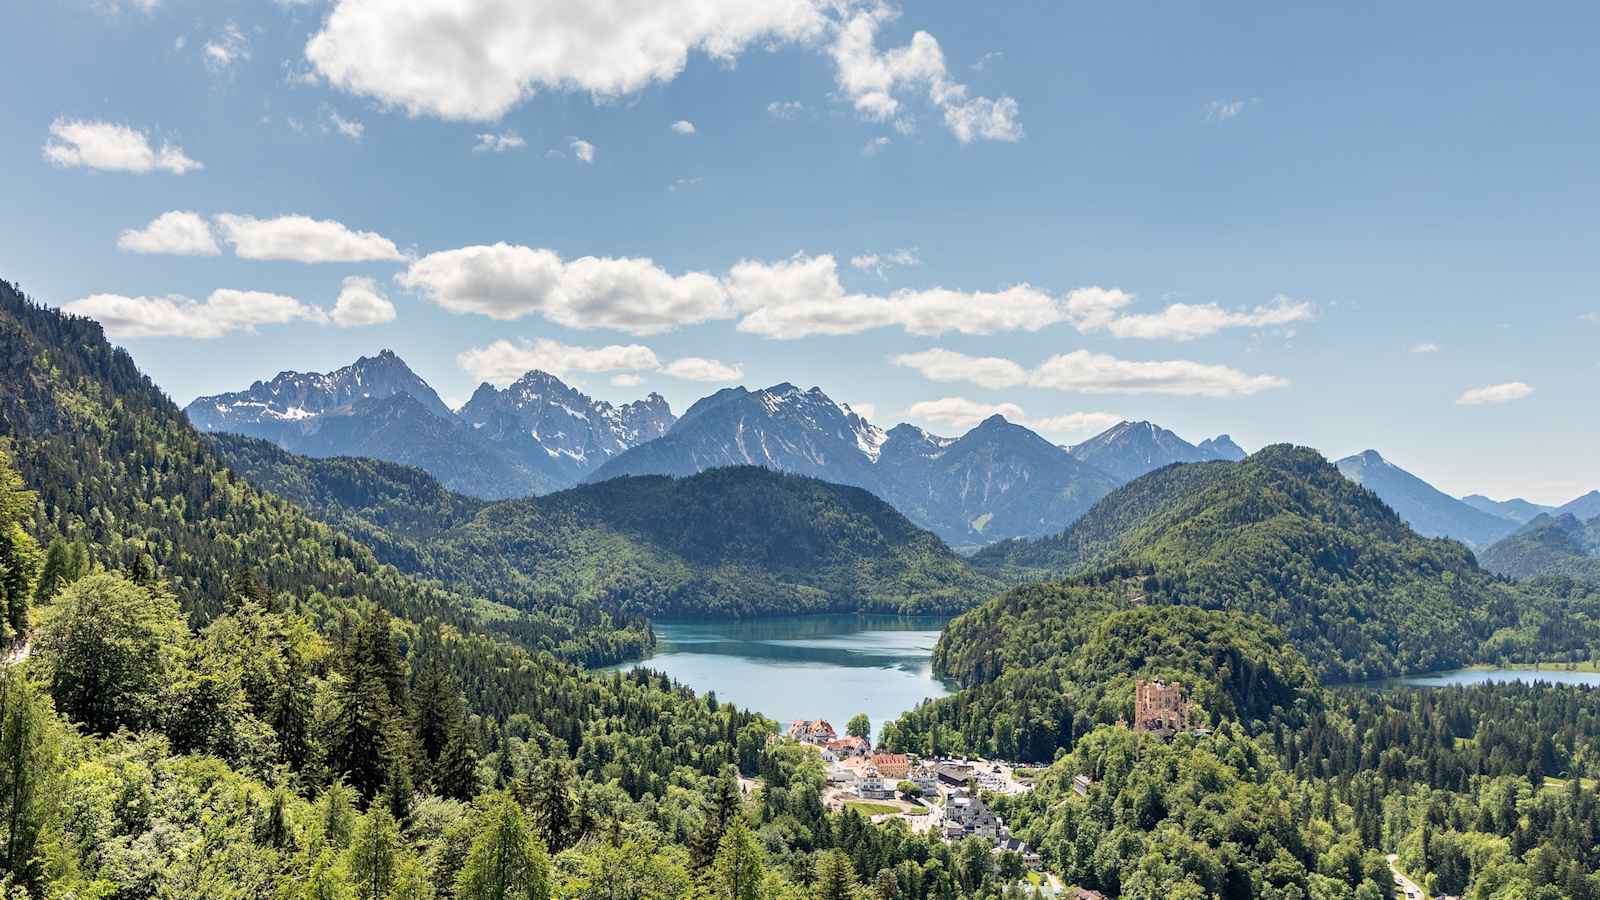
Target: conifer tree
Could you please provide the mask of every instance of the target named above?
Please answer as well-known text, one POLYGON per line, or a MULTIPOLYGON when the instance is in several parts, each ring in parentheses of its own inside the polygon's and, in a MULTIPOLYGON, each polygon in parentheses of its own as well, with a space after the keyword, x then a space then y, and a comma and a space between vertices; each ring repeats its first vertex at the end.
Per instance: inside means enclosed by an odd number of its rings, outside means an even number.
POLYGON ((482 822, 455 883, 456 900, 548 900, 551 888, 551 867, 547 851, 534 834, 526 817, 513 798, 502 793, 482 815, 482 822))
POLYGON ((0 621, 0 640, 16 639, 28 630, 28 609, 35 592, 35 579, 39 566, 39 551, 36 543, 22 525, 32 517, 36 500, 35 495, 26 489, 8 454, 0 449, 0 621))
POLYGON ((859 886, 856 875, 849 857, 840 850, 828 850, 818 853, 816 865, 816 881, 814 887, 814 894, 817 900, 852 900, 859 886))
POLYGON ((52 799, 51 782, 55 774, 57 751, 54 722, 48 703, 29 682, 21 666, 16 665, 0 670, 0 827, 4 828, 0 870, 10 872, 17 883, 36 886, 41 875, 34 852, 44 824, 46 806, 52 799))
POLYGON ((375 804, 358 825, 349 848, 349 864, 358 900, 386 900, 393 880, 400 850, 400 836, 396 821, 384 806, 375 804))
POLYGON ((713 863, 713 879, 718 900, 760 900, 760 890, 765 874, 762 849, 749 828, 737 817, 723 835, 713 863))

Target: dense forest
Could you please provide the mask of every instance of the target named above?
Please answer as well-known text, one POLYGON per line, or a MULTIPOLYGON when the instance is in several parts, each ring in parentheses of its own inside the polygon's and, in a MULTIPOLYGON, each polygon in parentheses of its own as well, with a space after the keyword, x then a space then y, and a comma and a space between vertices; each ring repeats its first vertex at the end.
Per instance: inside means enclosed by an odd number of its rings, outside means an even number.
POLYGON ((1361 681, 1395 674, 1448 668, 1482 660, 1539 656, 1587 659, 1600 651, 1600 607, 1558 601, 1542 591, 1509 583, 1480 568, 1468 548, 1452 540, 1420 538, 1371 492, 1350 482, 1314 450, 1281 445, 1265 448, 1241 463, 1217 462, 1177 465, 1153 472, 1112 493, 1062 535, 1037 541, 997 544, 976 555, 975 565, 1012 578, 1082 576, 1101 579, 1139 577, 1138 594, 1148 603, 1179 603, 1258 614, 1280 628, 1326 681, 1361 681))
POLYGON ((1483 565, 1492 571, 1514 578, 1531 578, 1541 576, 1572 577, 1600 585, 1600 516, 1585 522, 1570 513, 1557 516, 1542 514, 1512 534, 1486 549, 1481 558, 1483 565))
POLYGON ((212 437, 223 461, 254 484, 298 505, 369 546, 383 562, 519 609, 540 610, 572 603, 620 610, 629 615, 742 615, 833 611, 948 612, 969 608, 995 591, 996 582, 972 570, 940 541, 867 491, 755 467, 722 468, 687 477, 635 476, 588 485, 536 498, 486 503, 449 492, 421 470, 367 459, 315 459, 294 455, 263 441, 231 435, 212 437))

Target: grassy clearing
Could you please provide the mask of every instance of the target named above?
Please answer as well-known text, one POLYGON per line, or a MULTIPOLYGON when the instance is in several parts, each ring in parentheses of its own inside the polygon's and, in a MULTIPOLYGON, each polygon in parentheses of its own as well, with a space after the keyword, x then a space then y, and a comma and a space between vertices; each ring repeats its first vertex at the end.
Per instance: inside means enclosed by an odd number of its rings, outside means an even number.
POLYGON ((893 805, 863 801, 846 801, 844 805, 847 809, 852 809, 864 816, 871 816, 883 814, 898 814, 902 812, 901 808, 893 805))

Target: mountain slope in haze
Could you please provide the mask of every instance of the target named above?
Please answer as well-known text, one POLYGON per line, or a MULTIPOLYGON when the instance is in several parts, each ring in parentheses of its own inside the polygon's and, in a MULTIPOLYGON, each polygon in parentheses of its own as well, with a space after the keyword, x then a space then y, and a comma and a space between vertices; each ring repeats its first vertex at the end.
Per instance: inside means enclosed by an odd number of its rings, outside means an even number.
POLYGON ((674 418, 664 399, 656 395, 620 407, 590 398, 544 372, 531 372, 503 391, 483 383, 459 414, 450 411, 432 388, 390 350, 327 374, 286 372, 243 391, 197 398, 184 411, 201 431, 234 433, 265 439, 293 452, 316 457, 361 456, 418 466, 438 476, 450 489, 489 499, 527 496, 571 486, 601 462, 629 447, 663 434, 674 418))
POLYGON ((1540 515, 1516 532, 1487 548, 1479 557, 1480 563, 1489 570, 1514 578, 1522 579, 1543 576, 1564 576, 1600 583, 1600 515, 1584 523, 1570 513, 1555 515, 1540 515))
POLYGON ((1373 491, 1418 533, 1428 537, 1451 537, 1475 547, 1485 547, 1515 530, 1515 523, 1501 516, 1485 512, 1446 494, 1414 475, 1386 460, 1374 449, 1338 460, 1336 466, 1345 477, 1373 491))
POLYGON ((1156 469, 1176 463, 1242 459, 1245 454, 1226 434, 1206 441, 1199 446, 1191 444, 1172 432, 1147 421, 1133 422, 1125 421, 1069 449, 1074 457, 1113 476, 1120 482, 1130 481, 1156 469))
POLYGON ((489 503, 455 495, 418 470, 370 459, 308 459, 254 439, 218 435, 214 444, 231 467, 257 485, 304 507, 372 547, 379 558, 407 572, 438 579, 515 608, 532 609, 573 600, 635 614, 732 615, 834 611, 944 612, 970 608, 998 586, 868 491, 755 467, 721 468, 681 478, 657 476, 623 477, 539 497, 489 503))
POLYGON ((588 476, 591 483, 626 474, 687 475, 719 466, 755 465, 868 489, 955 547, 975 545, 1009 537, 1045 534, 1065 526, 1117 483, 1113 478, 1085 464, 1026 429, 994 416, 959 438, 939 437, 905 424, 885 432, 814 387, 806 391, 787 383, 760 390, 726 389, 693 404, 663 437, 626 451, 588 476))
POLYGON ((1566 503, 1553 512, 1560 514, 1569 514, 1582 521, 1588 521, 1600 515, 1600 490, 1595 490, 1566 503))
POLYGON ((1453 666, 1481 658, 1485 643, 1498 629, 1514 627, 1534 599, 1478 567, 1471 553, 1458 543, 1420 538, 1375 494, 1349 480, 1313 450, 1281 445, 1264 449, 1240 463, 1201 463, 1158 470, 1114 491, 1062 535, 1037 541, 1000 543, 975 555, 973 565, 1013 577, 1106 574, 1135 580, 1129 589, 1150 603, 1180 603, 1259 614, 1283 630, 1326 680, 1353 680, 1453 666))
POLYGON ((1506 519, 1521 525, 1529 522, 1540 515, 1555 512, 1556 508, 1533 503, 1521 498, 1515 498, 1503 501, 1497 501, 1480 494, 1474 494, 1461 498, 1463 502, 1480 511, 1506 519))

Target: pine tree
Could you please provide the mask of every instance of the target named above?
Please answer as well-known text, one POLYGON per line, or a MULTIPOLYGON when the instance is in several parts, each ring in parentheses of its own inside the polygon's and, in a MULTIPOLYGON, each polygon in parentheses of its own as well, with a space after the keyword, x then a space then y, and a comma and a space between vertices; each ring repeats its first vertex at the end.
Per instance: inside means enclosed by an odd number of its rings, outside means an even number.
POLYGON ((284 650, 284 673, 272 703, 269 723, 277 735, 280 761, 296 771, 300 771, 310 762, 312 754, 312 696, 309 671, 303 661, 299 649, 291 643, 284 650))
POLYGON ((434 770, 434 790, 441 796, 466 801, 476 795, 480 788, 478 773, 478 751, 475 738, 463 708, 462 713, 450 727, 446 743, 434 770))
POLYGON ((358 900, 386 900, 393 880, 400 848, 400 836, 395 820, 384 806, 374 804, 357 828, 349 849, 349 864, 358 900))
POLYGON ((28 609, 35 592, 35 579, 39 566, 39 550, 34 540, 24 529, 23 524, 32 517, 37 496, 26 489, 8 454, 0 449, 0 619, 0 640, 15 639, 28 631, 28 609))
POLYGON ((83 544, 60 537, 55 537, 46 551, 34 592, 34 603, 41 604, 50 600, 63 588, 88 574, 88 559, 87 550, 83 544))
POLYGON ((569 846, 575 836, 576 805, 573 788, 575 778, 570 761, 562 757, 549 756, 530 763, 519 782, 517 793, 524 797, 536 828, 551 851, 557 853, 569 846))
POLYGON ((510 795, 501 794, 482 815, 482 822, 456 880, 455 893, 457 900, 549 900, 551 886, 551 867, 547 851, 533 834, 526 816, 510 795))
POLYGON ((816 881, 814 887, 814 896, 819 900, 853 900, 859 884, 849 856, 839 850, 828 850, 818 853, 816 865, 816 881))
POLYGON ((41 876, 34 853, 44 822, 46 806, 53 794, 49 786, 55 774, 57 750, 53 719, 47 702, 28 681, 21 666, 11 666, 0 671, 0 825, 4 825, 3 868, 20 884, 37 885, 41 876))

